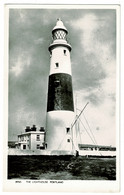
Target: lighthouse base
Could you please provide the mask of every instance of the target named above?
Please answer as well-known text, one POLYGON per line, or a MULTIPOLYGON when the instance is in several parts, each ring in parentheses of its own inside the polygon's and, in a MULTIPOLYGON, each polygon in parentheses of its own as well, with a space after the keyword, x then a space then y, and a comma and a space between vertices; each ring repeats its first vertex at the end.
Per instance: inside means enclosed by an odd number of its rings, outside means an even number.
POLYGON ((46 134, 45 139, 46 145, 46 149, 52 151, 73 151, 75 146, 75 142, 74 144, 75 139, 75 135, 74 128, 72 130, 71 125, 74 120, 74 112, 70 111, 64 111, 58 110, 60 111, 52 111, 47 113, 47 119, 46 134))

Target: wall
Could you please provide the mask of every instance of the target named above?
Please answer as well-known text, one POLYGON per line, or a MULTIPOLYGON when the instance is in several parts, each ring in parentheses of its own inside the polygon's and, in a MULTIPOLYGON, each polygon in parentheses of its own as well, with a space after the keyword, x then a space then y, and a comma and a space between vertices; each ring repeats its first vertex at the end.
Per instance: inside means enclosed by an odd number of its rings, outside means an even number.
POLYGON ((39 134, 37 131, 37 134, 31 134, 31 139, 30 137, 31 141, 31 148, 29 149, 33 150, 36 150, 37 149, 37 145, 43 146, 44 138, 44 134, 39 134), (40 139, 38 142, 37 139, 37 135, 40 135, 40 139))
POLYGON ((116 156, 116 151, 100 151, 96 150, 90 151, 86 150, 88 151, 84 150, 79 150, 79 155, 82 156, 89 156, 87 155, 92 156, 116 156))
POLYGON ((26 150, 12 149, 12 148, 8 150, 8 155, 73 155, 73 153, 69 151, 58 151, 44 150, 26 150))

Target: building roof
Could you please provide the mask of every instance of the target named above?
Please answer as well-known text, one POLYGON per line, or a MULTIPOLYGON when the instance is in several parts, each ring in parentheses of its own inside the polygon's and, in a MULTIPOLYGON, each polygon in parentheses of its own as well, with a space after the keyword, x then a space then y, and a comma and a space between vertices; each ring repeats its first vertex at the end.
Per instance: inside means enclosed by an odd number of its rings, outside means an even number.
POLYGON ((117 147, 109 146, 100 145, 86 144, 78 144, 79 148, 93 148, 97 147, 98 148, 115 148, 117 147))
POLYGON ((42 131, 28 131, 30 132, 26 132, 19 134, 18 135, 18 136, 31 134, 44 134, 46 132, 42 131))
POLYGON ((15 145, 17 141, 8 141, 8 147, 11 148, 15 148, 15 145))

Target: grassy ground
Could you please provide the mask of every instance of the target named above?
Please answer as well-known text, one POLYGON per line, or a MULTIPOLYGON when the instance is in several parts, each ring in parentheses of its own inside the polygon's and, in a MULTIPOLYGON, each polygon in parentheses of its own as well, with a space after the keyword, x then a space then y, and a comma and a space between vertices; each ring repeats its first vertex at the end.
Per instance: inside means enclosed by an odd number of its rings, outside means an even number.
POLYGON ((37 180, 43 179, 48 180, 46 179, 53 180, 51 179, 58 180, 115 180, 116 178, 116 159, 114 158, 95 158, 91 157, 89 158, 85 158, 80 156, 76 157, 66 156, 8 156, 8 179, 39 179, 37 180))

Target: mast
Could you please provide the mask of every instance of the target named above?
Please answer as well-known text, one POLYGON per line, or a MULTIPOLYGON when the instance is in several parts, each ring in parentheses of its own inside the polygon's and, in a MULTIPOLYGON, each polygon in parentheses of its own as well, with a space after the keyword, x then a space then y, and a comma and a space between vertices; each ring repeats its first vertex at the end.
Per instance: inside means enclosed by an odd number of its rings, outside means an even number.
POLYGON ((74 152, 74 148, 75 148, 75 150, 78 150, 78 144, 77 145, 76 134, 78 133, 76 131, 77 131, 77 129, 74 129, 74 126, 76 126, 76 124, 81 115, 89 103, 88 101, 81 111, 79 115, 76 115, 76 118, 73 123, 71 124, 71 131, 72 131, 72 141, 73 143, 72 143, 72 147, 74 152), (75 132, 75 135, 74 135, 74 132, 75 132), (75 137, 75 140, 74 140, 74 137, 75 137), (73 129, 74 129, 74 130, 73 129))

